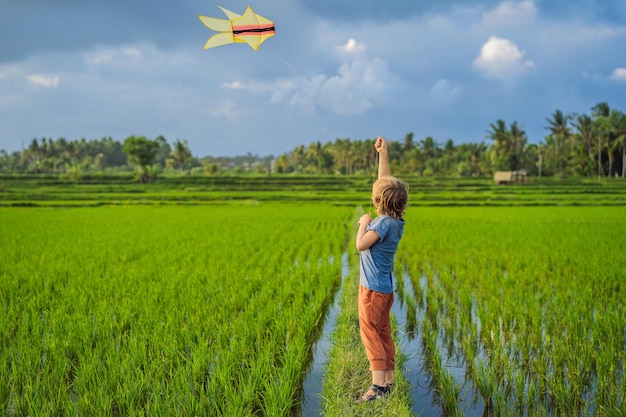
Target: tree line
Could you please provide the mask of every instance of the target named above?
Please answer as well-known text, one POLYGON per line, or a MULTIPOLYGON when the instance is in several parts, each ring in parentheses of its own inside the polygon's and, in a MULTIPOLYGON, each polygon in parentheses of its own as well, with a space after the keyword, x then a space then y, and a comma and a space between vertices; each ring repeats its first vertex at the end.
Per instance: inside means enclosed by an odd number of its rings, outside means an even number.
MULTIPOLYGON (((393 171, 404 175, 431 176, 490 176, 497 171, 525 171, 528 175, 545 176, 615 176, 626 177, 626 114, 602 102, 593 107, 589 114, 564 113, 558 109, 546 119, 547 136, 538 144, 529 144, 524 128, 515 121, 509 124, 501 119, 490 125, 485 137, 489 142, 455 144, 451 138, 442 143, 429 136, 417 141, 413 133, 407 133, 403 139, 390 141, 388 149, 393 171)), ((194 157, 186 140, 177 140, 170 145, 162 135, 152 139, 133 135, 121 142, 108 138, 72 141, 64 139, 33 139, 23 150, 10 153, 0 149, 0 173, 49 173, 73 176, 96 173, 130 171, 137 172, 139 181, 148 181, 164 171, 177 172, 182 175, 257 172, 255 173, 340 174, 351 175, 372 173, 377 162, 373 139, 355 140, 340 138, 325 143, 317 142, 298 146, 286 153, 261 157, 249 153, 243 156, 231 157, 194 157)))

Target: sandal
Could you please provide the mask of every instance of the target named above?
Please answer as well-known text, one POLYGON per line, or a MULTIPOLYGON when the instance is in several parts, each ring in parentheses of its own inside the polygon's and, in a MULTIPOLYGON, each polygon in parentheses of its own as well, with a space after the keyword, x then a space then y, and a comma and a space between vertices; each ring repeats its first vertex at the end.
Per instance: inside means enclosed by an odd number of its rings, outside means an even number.
POLYGON ((377 400, 385 399, 389 393, 389 389, 387 387, 383 387, 376 385, 372 384, 370 388, 363 395, 363 396, 357 399, 356 402, 357 403, 371 402, 377 400))

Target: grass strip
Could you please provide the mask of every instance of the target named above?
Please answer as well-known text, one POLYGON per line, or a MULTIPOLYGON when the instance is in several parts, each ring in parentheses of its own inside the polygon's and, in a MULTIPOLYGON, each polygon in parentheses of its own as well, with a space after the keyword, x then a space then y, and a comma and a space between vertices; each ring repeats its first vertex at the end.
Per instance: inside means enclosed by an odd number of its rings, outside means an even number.
MULTIPOLYGON (((369 365, 359 333, 359 326, 357 306, 357 301, 359 282, 359 260, 355 249, 348 249, 350 270, 340 303, 341 309, 331 340, 332 346, 329 356, 322 391, 322 413, 325 417, 362 416, 412 416, 409 393, 410 389, 408 381, 402 371, 403 365, 406 361, 406 357, 398 349, 396 360, 395 385, 386 400, 378 400, 370 403, 356 404, 355 399, 361 396, 371 383, 371 374, 369 370, 369 365)), ((362 208, 358 208, 353 219, 353 237, 356 233, 356 227, 358 218, 362 212, 362 208)), ((396 329, 395 323, 392 317, 392 326, 396 329)), ((349 248, 353 240, 348 241, 349 248)))

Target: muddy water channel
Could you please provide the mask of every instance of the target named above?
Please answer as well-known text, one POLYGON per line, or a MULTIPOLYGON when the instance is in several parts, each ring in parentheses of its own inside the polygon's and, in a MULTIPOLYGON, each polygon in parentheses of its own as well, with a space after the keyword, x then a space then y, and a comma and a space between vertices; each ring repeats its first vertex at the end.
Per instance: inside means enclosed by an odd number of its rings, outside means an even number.
MULTIPOLYGON (((447 416, 448 414, 443 410, 441 398, 435 393, 432 375, 428 368, 422 335, 418 328, 419 324, 424 317, 425 305, 425 296, 419 303, 415 298, 418 293, 425 294, 426 286, 425 278, 420 281, 420 290, 417 294, 407 273, 403 273, 396 285, 396 300, 391 310, 397 323, 398 335, 396 342, 403 353, 407 358, 403 370, 411 386, 412 409, 415 415, 428 416, 447 416)), ((455 355, 446 348, 439 339, 438 346, 442 355, 442 364, 447 371, 454 379, 455 384, 460 387, 458 413, 467 417, 481 417, 487 415, 482 399, 476 397, 471 387, 466 384, 466 368, 463 362, 455 359, 455 355)))
MULTIPOLYGON (((428 416, 447 416, 434 389, 433 378, 425 360, 424 343, 418 325, 424 316, 426 283, 424 278, 420 283, 420 291, 415 292, 409 276, 405 272, 396 282, 395 302, 391 310, 398 330, 396 341, 399 349, 406 358, 403 371, 411 386, 412 411, 415 415, 428 416), (420 301, 416 300, 416 294, 422 294, 424 298, 420 301)), ((331 347, 331 338, 337 317, 340 313, 340 303, 345 282, 349 275, 348 255, 344 253, 342 257, 342 282, 326 314, 320 336, 312 348, 312 361, 307 375, 303 383, 303 391, 300 410, 300 417, 312 417, 321 415, 321 395, 327 357, 331 347)), ((482 401, 465 382, 466 368, 462 362, 454 359, 454 353, 446 354, 447 349, 440 340, 439 349, 444 353, 443 365, 453 377, 456 385, 460 387, 458 414, 468 417, 481 417, 488 415, 482 401)))
POLYGON ((337 292, 335 293, 333 301, 324 319, 324 323, 320 337, 312 347, 312 362, 308 373, 303 383, 303 393, 301 403, 301 416, 306 417, 321 416, 321 396, 324 373, 325 373, 327 356, 331 348, 331 338, 335 325, 336 319, 340 312, 340 303, 345 283, 350 271, 347 252, 342 254, 342 276, 341 283, 337 292))

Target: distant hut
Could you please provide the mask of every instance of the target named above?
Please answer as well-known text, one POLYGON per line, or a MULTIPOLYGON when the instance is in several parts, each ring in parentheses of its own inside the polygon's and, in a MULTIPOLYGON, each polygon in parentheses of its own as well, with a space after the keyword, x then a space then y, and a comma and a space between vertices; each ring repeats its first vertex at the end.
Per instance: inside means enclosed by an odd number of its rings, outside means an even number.
POLYGON ((494 175, 494 182, 499 185, 506 185, 516 183, 525 183, 527 180, 527 174, 526 170, 522 170, 516 171, 496 171, 494 175))

